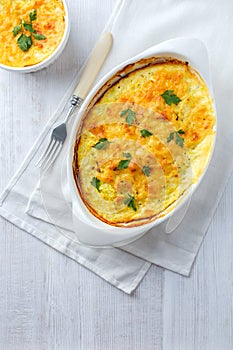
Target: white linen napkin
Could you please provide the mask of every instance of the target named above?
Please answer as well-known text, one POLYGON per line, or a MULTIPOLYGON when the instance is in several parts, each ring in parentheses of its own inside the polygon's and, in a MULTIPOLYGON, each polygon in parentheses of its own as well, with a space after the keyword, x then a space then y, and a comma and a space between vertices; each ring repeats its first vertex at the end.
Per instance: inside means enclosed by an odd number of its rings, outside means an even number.
MULTIPOLYGON (((160 225, 138 240, 120 249, 116 248, 103 249, 83 247, 76 243, 71 224, 71 210, 69 202, 61 189, 61 182, 65 184, 64 173, 56 171, 56 166, 47 175, 46 182, 44 178, 38 183, 39 178, 38 169, 34 168, 35 159, 44 147, 43 142, 54 122, 58 120, 60 113, 73 90, 75 82, 67 92, 59 108, 33 147, 24 163, 2 195, 1 200, 0 214, 20 227, 39 238, 54 248, 69 256, 90 269, 117 287, 128 293, 132 292, 137 286, 152 263, 159 265, 184 275, 188 275, 199 248, 232 170, 233 148, 233 132, 232 119, 233 111, 232 90, 233 67, 231 61, 233 50, 233 44, 231 37, 233 26, 232 20, 233 8, 233 3, 227 0, 220 1, 216 0, 197 1, 177 0, 146 1, 136 0, 119 0, 107 26, 113 32, 114 42, 113 48, 101 72, 100 77, 117 64, 147 48, 164 40, 176 37, 195 37, 201 39, 207 47, 209 54, 213 85, 217 108, 218 118, 218 129, 216 147, 208 172, 197 190, 192 197, 184 218, 180 220, 184 214, 181 209, 176 215, 171 222, 160 225), (41 195, 41 186, 43 190, 43 199, 41 195), (170 230, 172 234, 166 234, 170 230)), ((58 160, 62 161, 66 154, 65 146, 58 160)))

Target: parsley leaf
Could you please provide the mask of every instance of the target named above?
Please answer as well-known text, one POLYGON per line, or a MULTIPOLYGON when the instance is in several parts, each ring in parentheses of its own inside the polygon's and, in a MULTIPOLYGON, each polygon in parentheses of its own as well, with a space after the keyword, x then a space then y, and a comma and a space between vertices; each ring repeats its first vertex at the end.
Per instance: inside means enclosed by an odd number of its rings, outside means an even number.
POLYGON ((184 134, 186 133, 181 129, 179 129, 179 130, 175 132, 171 132, 168 137, 167 140, 167 142, 169 142, 174 139, 175 136, 175 140, 176 144, 180 146, 181 147, 185 146, 184 145, 184 138, 179 135, 184 134))
POLYGON ((130 159, 125 159, 127 160, 121 160, 118 165, 116 169, 116 170, 120 170, 128 168, 129 162, 130 164, 130 159))
POLYGON ((23 22, 23 27, 24 25, 25 30, 29 31, 31 33, 36 33, 36 31, 33 27, 31 23, 23 22))
POLYGON ((121 114, 120 115, 121 117, 125 116, 128 112, 129 109, 125 110, 122 110, 121 114))
POLYGON ((126 158, 131 159, 132 157, 132 155, 128 152, 123 152, 123 156, 126 158))
POLYGON ((171 132, 168 137, 167 140, 167 142, 169 142, 174 139, 174 136, 175 132, 171 132))
POLYGON ((120 115, 121 117, 125 116, 126 118, 126 120, 127 124, 132 125, 133 121, 134 122, 136 118, 136 113, 130 109, 125 109, 127 110, 123 110, 120 115))
POLYGON ((32 11, 34 12, 30 12, 29 17, 31 22, 37 19, 37 11, 35 10, 32 11))
POLYGON ((13 28, 13 35, 16 36, 22 29, 21 24, 18 25, 13 28))
POLYGON ((105 149, 108 145, 110 142, 106 139, 108 138, 100 138, 99 141, 92 147, 98 150, 105 149))
POLYGON ((24 52, 29 50, 29 49, 32 45, 32 41, 31 36, 26 36, 25 34, 21 34, 17 41, 18 46, 20 47, 23 52, 24 50, 24 52))
POLYGON ((145 138, 150 136, 154 134, 152 133, 146 129, 142 129, 141 131, 140 129, 141 136, 145 138))
POLYGON ((150 171, 151 171, 149 166, 143 166, 142 170, 144 174, 148 177, 150 176, 150 171))
POLYGON ((135 199, 133 195, 132 197, 129 193, 128 196, 124 201, 124 205, 125 203, 130 209, 131 207, 134 211, 138 211, 137 210, 135 202, 135 199))
POLYGON ((161 95, 166 103, 167 104, 170 106, 172 105, 172 103, 176 105, 180 102, 181 102, 181 99, 177 96, 174 94, 174 90, 167 90, 161 95))
POLYGON ((180 146, 181 147, 185 146, 184 145, 184 140, 179 134, 178 132, 176 135, 176 144, 180 146))
POLYGON ((38 40, 43 40, 47 38, 42 34, 40 34, 32 33, 33 37, 38 40))
POLYGON ((98 191, 99 193, 100 191, 100 186, 101 182, 97 177, 93 177, 91 181, 91 185, 95 187, 98 191))
POLYGON ((17 42, 18 45, 23 52, 28 51, 29 49, 32 45, 33 44, 32 37, 36 39, 37 40, 43 40, 47 38, 42 34, 37 33, 36 29, 33 26, 32 21, 36 20, 37 18, 37 12, 38 11, 34 10, 29 14, 30 22, 30 23, 27 22, 23 20, 20 21, 19 25, 18 25, 13 28, 13 35, 15 36, 24 29, 24 30, 29 32, 32 35, 28 36, 23 33, 21 35, 18 39, 17 42))

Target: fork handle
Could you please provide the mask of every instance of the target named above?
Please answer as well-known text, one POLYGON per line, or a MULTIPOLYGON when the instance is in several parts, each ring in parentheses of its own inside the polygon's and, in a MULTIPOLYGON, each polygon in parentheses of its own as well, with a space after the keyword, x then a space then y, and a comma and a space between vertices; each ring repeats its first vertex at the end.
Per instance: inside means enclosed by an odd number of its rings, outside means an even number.
POLYGON ((83 100, 87 95, 104 62, 111 48, 112 44, 112 34, 109 32, 104 32, 101 36, 93 50, 85 65, 85 67, 82 73, 78 84, 73 94, 83 100))
POLYGON ((83 101, 83 99, 75 95, 72 95, 70 102, 70 107, 65 117, 64 122, 65 123, 67 123, 72 115, 74 111, 77 108, 75 107, 80 107, 83 101))

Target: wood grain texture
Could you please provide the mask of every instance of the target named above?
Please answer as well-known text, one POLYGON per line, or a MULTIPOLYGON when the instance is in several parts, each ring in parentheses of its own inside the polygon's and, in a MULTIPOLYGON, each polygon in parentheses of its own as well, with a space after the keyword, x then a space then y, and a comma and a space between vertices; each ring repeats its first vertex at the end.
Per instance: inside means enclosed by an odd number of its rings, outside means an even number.
POLYGON ((230 180, 218 209, 210 226, 209 230, 201 248, 190 278, 186 279, 168 272, 165 273, 164 300, 164 326, 168 331, 164 340, 164 348, 169 349, 172 345, 174 349, 178 349, 219 350, 224 349, 229 350, 233 349, 233 326, 232 322, 233 302, 233 277, 232 255, 233 239, 232 235, 233 229, 233 219, 232 215, 233 209, 233 175, 230 180))
MULTIPOLYGON (((186 278, 154 266, 150 270, 136 291, 130 296, 121 292, 75 262, 47 246, 38 240, 13 226, 0 218, 0 350, 48 350, 52 349, 71 350, 142 350, 233 350, 233 240, 232 236, 233 228, 233 178, 232 176, 201 248, 190 277, 186 278)), ((87 57, 104 26, 116 2, 115 0, 93 0, 74 1, 68 1, 73 18, 78 20, 72 22, 72 30, 69 42, 62 56, 51 66, 45 70, 25 76, 1 71, 0 76, 1 159, 0 187, 3 189, 22 161, 40 130, 56 107, 70 82, 87 57)))
POLYGON ((201 247, 192 272, 190 278, 185 278, 169 272, 165 272, 163 317, 164 329, 163 339, 164 349, 193 350, 233 350, 233 344, 233 263, 232 255, 233 239, 232 233, 233 231, 233 175, 231 178, 226 189, 221 202, 216 212, 207 234, 201 247))

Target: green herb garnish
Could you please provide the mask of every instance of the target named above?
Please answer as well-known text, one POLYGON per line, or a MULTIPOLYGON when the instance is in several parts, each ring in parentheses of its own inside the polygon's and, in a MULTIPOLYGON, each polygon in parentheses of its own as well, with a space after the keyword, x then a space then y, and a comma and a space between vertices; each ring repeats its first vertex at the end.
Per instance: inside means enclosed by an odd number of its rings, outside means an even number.
POLYGON ((177 105, 177 104, 182 101, 181 100, 179 97, 174 94, 174 90, 167 90, 160 96, 162 96, 164 100, 169 106, 173 104, 177 105))
POLYGON ((128 196, 124 201, 124 205, 125 203, 130 209, 131 207, 134 211, 138 211, 137 210, 135 202, 135 199, 133 195, 132 197, 129 193, 128 196))
POLYGON ((180 146, 181 147, 185 146, 184 145, 184 138, 183 138, 180 136, 179 135, 177 132, 176 137, 176 144, 180 146))
POLYGON ((126 118, 126 120, 127 124, 132 125, 133 121, 134 122, 136 118, 136 113, 130 109, 125 109, 127 110, 123 110, 120 115, 121 117, 125 116, 126 118))
POLYGON ((91 181, 91 185, 95 187, 98 191, 99 193, 100 191, 100 186, 101 182, 97 177, 93 177, 91 181))
POLYGON ((141 136, 145 138, 150 136, 153 135, 151 132, 146 129, 142 129, 141 131, 140 129, 141 136))
POLYGON ((47 38, 42 34, 32 33, 32 35, 35 39, 39 40, 43 40, 47 38))
POLYGON ((21 30, 21 24, 18 25, 13 28, 13 33, 15 37, 21 30))
POLYGON ((27 52, 32 45, 32 41, 31 36, 26 36, 26 35, 22 33, 19 38, 18 37, 17 43, 21 50, 25 52, 26 50, 27 52))
POLYGON ((172 140, 174 139, 174 134, 177 132, 171 132, 168 137, 167 140, 168 143, 172 140))
POLYGON ((29 31, 31 33, 36 33, 36 31, 33 27, 32 23, 23 22, 23 26, 25 30, 29 31))
POLYGON ((23 20, 21 20, 19 24, 13 28, 13 35, 15 36, 19 34, 19 33, 23 33, 17 38, 17 43, 21 50, 25 52, 29 50, 33 43, 32 37, 33 38, 37 40, 43 40, 47 38, 42 34, 37 32, 35 28, 34 29, 32 22, 37 19, 37 11, 33 9, 33 12, 30 12, 29 16, 30 22, 27 22, 23 20), (30 33, 30 35, 29 36, 25 34, 25 31, 30 33))
POLYGON ((149 166, 143 166, 142 170, 144 174, 148 177, 150 176, 150 174, 151 170, 149 166))
POLYGON ((98 150, 100 150, 106 148, 110 142, 106 139, 108 138, 100 138, 99 141, 92 147, 98 150))
POLYGON ((34 11, 30 13, 29 16, 31 22, 37 19, 37 11, 36 10, 32 10, 34 11))
POLYGON ((121 160, 118 165, 116 169, 116 170, 120 170, 128 168, 129 162, 130 164, 130 159, 125 159, 127 160, 121 160))
POLYGON ((123 156, 128 159, 121 160, 120 162, 119 162, 117 167, 116 170, 120 170, 125 169, 127 168, 132 158, 132 157, 131 153, 127 152, 123 152, 123 156))
POLYGON ((185 146, 184 145, 184 138, 179 135, 186 133, 181 129, 177 130, 179 131, 171 132, 169 135, 167 139, 167 142, 169 142, 174 139, 175 139, 176 144, 180 146, 181 147, 185 146))
POLYGON ((128 159, 131 159, 132 157, 132 155, 128 152, 123 152, 123 156, 128 159))

